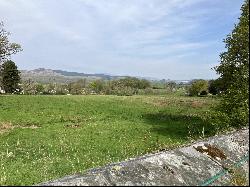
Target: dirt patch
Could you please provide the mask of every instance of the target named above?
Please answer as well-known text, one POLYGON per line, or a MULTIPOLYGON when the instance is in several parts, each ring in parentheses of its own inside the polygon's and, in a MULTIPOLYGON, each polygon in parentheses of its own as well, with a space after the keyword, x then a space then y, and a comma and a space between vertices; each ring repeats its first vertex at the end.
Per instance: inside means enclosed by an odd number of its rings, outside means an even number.
POLYGON ((151 101, 148 101, 145 103, 150 104, 154 106, 160 106, 158 107, 162 106, 166 106, 170 104, 170 101, 166 100, 155 100, 151 101))
POLYGON ((0 134, 7 132, 13 129, 14 128, 12 124, 8 122, 4 122, 6 123, 0 123, 0 134))
POLYGON ((203 102, 198 101, 194 101, 191 103, 191 107, 196 108, 202 108, 204 104, 203 102))
POLYGON ((156 102, 158 103, 154 103, 158 106, 166 106, 170 104, 170 102, 165 100, 161 101, 156 102))
POLYGON ((17 126, 17 128, 21 128, 24 129, 29 128, 30 129, 34 129, 41 128, 35 125, 30 125, 32 126, 17 126))
POLYGON ((19 125, 14 126, 12 123, 8 122, 3 122, 1 123, 0 124, 0 134, 2 134, 11 131, 9 130, 13 130, 15 128, 28 129, 26 128, 30 129, 34 129, 41 128, 35 125, 23 126, 17 126, 19 125))
POLYGON ((80 128, 80 125, 78 124, 68 124, 66 125, 65 126, 65 127, 70 128, 80 128))
POLYGON ((225 159, 227 158, 224 152, 216 147, 212 145, 208 144, 204 144, 204 146, 200 146, 194 147, 196 150, 202 153, 206 153, 213 158, 218 160, 218 159, 220 160, 225 159))
POLYGON ((187 106, 191 106, 193 108, 200 108, 204 107, 205 103, 206 104, 205 102, 194 100, 196 101, 182 100, 174 100, 156 99, 158 100, 148 101, 145 103, 150 104, 154 106, 159 106, 159 107, 163 106, 174 105, 187 106))

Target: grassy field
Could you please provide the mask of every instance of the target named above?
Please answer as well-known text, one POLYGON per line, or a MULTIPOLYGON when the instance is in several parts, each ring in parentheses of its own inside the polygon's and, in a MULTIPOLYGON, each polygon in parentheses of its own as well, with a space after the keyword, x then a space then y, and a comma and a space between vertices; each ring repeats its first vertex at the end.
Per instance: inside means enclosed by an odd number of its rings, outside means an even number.
POLYGON ((205 126, 205 131, 206 135, 211 135, 211 128, 200 118, 216 100, 212 98, 173 96, 175 95, 161 96, 44 96, 0 96, 0 185, 30 185, 64 176, 65 175, 80 173, 87 169, 104 165, 111 162, 115 162, 165 148, 171 148, 187 143, 192 139, 198 138, 201 134, 202 127, 205 126))

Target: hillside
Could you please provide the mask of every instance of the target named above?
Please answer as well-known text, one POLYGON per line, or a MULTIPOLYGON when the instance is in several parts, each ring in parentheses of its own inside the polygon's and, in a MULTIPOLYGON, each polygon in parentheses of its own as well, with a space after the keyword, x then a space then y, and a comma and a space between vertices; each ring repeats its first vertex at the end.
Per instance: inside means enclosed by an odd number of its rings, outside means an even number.
POLYGON ((29 70, 21 70, 21 79, 24 81, 30 79, 37 82, 44 83, 57 82, 59 83, 72 82, 76 81, 80 79, 85 79, 92 80, 99 79, 108 80, 117 79, 125 77, 126 76, 114 76, 103 74, 88 74, 75 72, 71 72, 60 70, 54 70, 42 68, 37 68, 39 69, 29 70))
MULTIPOLYGON (((95 79, 110 80, 119 79, 124 78, 129 76, 123 75, 125 76, 109 75, 100 73, 96 74, 91 74, 75 72, 71 72, 62 70, 56 70, 41 68, 37 68, 39 69, 29 70, 21 70, 21 78, 24 82, 25 81, 30 79, 36 82, 43 83, 49 83, 54 82, 59 83, 74 82, 81 79, 87 79, 88 81, 97 80, 95 79)), ((166 82, 173 81, 178 84, 182 83, 183 84, 187 84, 191 81, 189 80, 171 80, 169 79, 165 80, 166 79, 161 80, 156 78, 148 77, 136 77, 140 79, 145 79, 154 82, 166 82)))

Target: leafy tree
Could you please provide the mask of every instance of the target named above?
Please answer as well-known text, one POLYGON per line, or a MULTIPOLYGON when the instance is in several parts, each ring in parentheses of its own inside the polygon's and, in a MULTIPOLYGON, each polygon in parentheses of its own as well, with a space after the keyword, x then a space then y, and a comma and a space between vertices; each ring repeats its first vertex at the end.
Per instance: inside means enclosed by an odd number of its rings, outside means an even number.
POLYGON ((1 84, 6 93, 13 93, 17 91, 17 89, 19 89, 20 77, 20 73, 17 68, 17 67, 13 61, 7 60, 9 61, 4 62, 1 69, 1 73, 0 73, 2 78, 1 80, 1 84))
POLYGON ((173 81, 169 81, 171 82, 167 82, 165 85, 165 88, 170 90, 172 92, 177 86, 177 84, 173 81))
POLYGON ((113 80, 108 86, 110 87, 107 89, 106 87, 106 94, 108 90, 108 94, 109 93, 119 95, 125 95, 129 96, 131 95, 138 94, 138 93, 140 89, 145 89, 151 87, 151 85, 149 81, 144 79, 141 80, 135 77, 127 77, 122 79, 117 80, 113 80))
POLYGON ((8 36, 11 34, 5 30, 3 22, 0 21, 0 86, 3 87, 3 85, 1 85, 3 81, 2 73, 1 72, 3 68, 1 67, 4 62, 8 60, 11 55, 16 53, 22 50, 20 45, 15 43, 10 43, 8 36))
POLYGON ((21 86, 22 94, 25 94, 32 95, 36 94, 36 85, 34 81, 30 79, 24 81, 22 81, 21 86))
POLYGON ((216 72, 220 75, 220 78, 224 85, 227 90, 224 92, 222 101, 219 106, 219 112, 224 116, 226 116, 227 120, 231 125, 236 126, 240 126, 249 124, 249 0, 245 0, 245 1, 241 8, 242 13, 239 19, 239 23, 235 25, 235 26, 231 34, 230 33, 224 41, 226 45, 227 51, 221 53, 220 57, 221 61, 219 66, 215 67, 216 72))
POLYGON ((112 94, 119 95, 132 95, 137 93, 140 85, 139 84, 139 79, 132 77, 128 77, 121 79, 117 80, 113 80, 111 84, 112 94))
POLYGON ((92 82, 89 84, 89 87, 96 93, 100 93, 104 88, 104 81, 102 80, 96 80, 92 82))
POLYGON ((139 88, 141 89, 145 89, 151 87, 151 85, 149 81, 145 79, 141 79, 143 80, 139 80, 139 88))
POLYGON ((132 77, 126 77, 128 78, 120 79, 119 81, 120 85, 121 85, 125 87, 129 87, 133 88, 137 89, 135 88, 139 89, 140 85, 140 80, 136 78, 132 77))
POLYGON ((148 81, 144 79, 141 80, 137 78, 133 77, 127 77, 122 79, 116 80, 114 80, 113 83, 114 86, 125 87, 130 87, 136 89, 143 89, 147 88, 151 86, 149 81, 148 81))
POLYGON ((205 93, 209 92, 208 91, 208 81, 204 80, 194 80, 192 83, 190 88, 189 89, 189 95, 191 96, 206 95, 205 93))
POLYGON ((36 93, 41 94, 43 94, 45 89, 43 85, 38 83, 38 84, 35 85, 36 93))
POLYGON ((208 85, 209 83, 208 91, 209 93, 215 95, 219 94, 224 91, 225 91, 225 87, 222 81, 220 80, 222 79, 218 79, 214 80, 209 80, 208 85))
POLYGON ((15 43, 10 43, 8 36, 11 34, 5 30, 3 22, 0 22, 0 66, 4 61, 8 60, 11 55, 16 53, 22 50, 20 45, 15 43))
POLYGON ((87 82, 86 78, 82 79, 80 79, 75 82, 77 84, 82 88, 86 88, 87 82))

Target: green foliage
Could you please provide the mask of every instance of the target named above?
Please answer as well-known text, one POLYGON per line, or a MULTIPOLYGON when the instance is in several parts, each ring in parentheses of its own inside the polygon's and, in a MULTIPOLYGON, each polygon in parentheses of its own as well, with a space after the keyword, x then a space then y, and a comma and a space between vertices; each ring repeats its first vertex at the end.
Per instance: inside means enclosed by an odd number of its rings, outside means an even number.
POLYGON ((112 80, 104 80, 100 79, 89 81, 91 80, 83 79, 66 83, 64 83, 55 81, 50 83, 45 83, 41 84, 39 80, 33 79, 28 79, 22 80, 21 86, 22 90, 21 94, 26 94, 33 95, 37 94, 56 95, 64 95, 68 94, 75 95, 94 95, 98 94, 105 95, 117 95, 121 96, 142 95, 164 95, 173 93, 174 94, 178 94, 185 95, 188 85, 184 84, 178 84, 172 81, 168 83, 162 81, 149 81, 144 79, 140 79, 133 77, 125 77, 127 78, 112 80))
POLYGON ((225 91, 226 89, 224 85, 222 80, 219 78, 215 80, 211 80, 207 83, 209 84, 208 92, 211 94, 216 95, 221 93, 225 91))
POLYGON ((128 78, 110 81, 106 81, 98 79, 87 83, 86 79, 82 79, 74 82, 71 82, 67 84, 58 83, 40 84, 33 81, 29 79, 25 81, 23 81, 21 85, 23 94, 33 94, 31 95, 40 94, 63 95, 68 94, 79 95, 98 94, 102 94, 108 95, 112 94, 121 96, 124 95, 133 95, 138 93, 138 90, 146 90, 144 89, 150 88, 150 82, 146 80, 142 79, 142 80, 136 78, 128 77, 128 78))
POLYGON ((10 43, 8 36, 11 34, 5 30, 3 22, 0 22, 0 66, 4 61, 8 60, 11 55, 16 53, 22 50, 20 45, 15 43, 10 43))
POLYGON ((202 92, 203 95, 207 95, 204 93, 208 93, 208 81, 204 80, 194 80, 192 83, 190 88, 189 89, 189 95, 192 96, 196 96, 201 95, 202 92))
POLYGON ((36 84, 35 87, 36 92, 39 94, 43 94, 44 90, 45 90, 43 85, 41 84, 36 84))
POLYGON ((25 81, 24 81, 20 84, 21 92, 21 94, 32 95, 38 94, 42 94, 46 93, 46 89, 44 88, 47 88, 43 85, 35 82, 30 79, 29 79, 25 81))
POLYGON ((86 84, 86 79, 81 79, 75 82, 70 82, 70 83, 66 85, 60 84, 62 85, 59 87, 63 87, 64 92, 61 93, 65 94, 69 94, 68 93, 76 95, 84 94, 85 93, 84 89, 86 88, 87 82, 86 84))
POLYGON ((6 93, 7 92, 8 93, 19 92, 18 88, 19 78, 19 72, 14 70, 16 69, 14 64, 13 67, 8 67, 6 66, 11 66, 10 63, 12 61, 8 61, 8 60, 11 55, 16 53, 22 50, 20 45, 15 43, 10 43, 8 36, 11 34, 5 30, 3 22, 0 21, 0 87, 2 86, 6 93), (11 75, 6 75, 7 71, 10 71, 11 75), (6 62, 9 64, 5 64, 5 67, 2 67, 4 62, 6 62), (12 71, 10 69, 8 70, 5 69, 7 68, 14 68, 12 71), (13 76, 13 78, 10 77, 13 76), (4 71, 6 72, 1 72, 4 71))
POLYGON ((130 87, 136 89, 144 89, 150 87, 150 85, 149 81, 145 80, 146 79, 141 80, 137 78, 133 77, 127 77, 127 78, 116 80, 112 82, 113 86, 126 87, 130 87))
POLYGON ((219 111, 228 117, 228 123, 233 126, 237 127, 244 126, 249 124, 249 0, 246 0, 241 8, 242 12, 239 22, 235 27, 232 32, 224 41, 226 45, 227 51, 220 54, 221 62, 219 66, 215 68, 218 74, 220 74, 220 78, 226 88, 226 90, 223 95, 223 98, 218 108, 219 111))
POLYGON ((173 81, 169 81, 171 82, 167 82, 165 86, 167 90, 168 89, 171 93, 172 92, 177 88, 177 84, 173 81))
MULTIPOLYGON (((94 95, 98 94, 105 95, 117 95, 121 96, 142 95, 164 95, 173 93, 174 94, 184 95, 186 91, 186 85, 182 84, 178 84, 174 82, 169 82, 169 84, 161 83, 163 87, 158 87, 156 88, 151 86, 151 82, 147 80, 143 79, 139 79, 131 77, 127 77, 127 78, 115 80, 94 80, 89 82, 85 79, 81 79, 77 81, 73 82, 65 83, 52 83, 42 84, 34 81, 30 79, 23 80, 21 84, 22 92, 20 93, 31 95, 39 94, 54 95, 64 95, 68 94, 75 95, 94 95), (164 84, 168 85, 164 89, 164 84)), ((156 85, 156 81, 154 81, 154 85, 156 85)))
POLYGON ((150 87, 150 82, 144 79, 141 80, 137 78, 133 77, 128 77, 126 78, 112 81, 111 84, 111 93, 117 95, 124 95, 128 96, 131 95, 138 94, 139 89, 145 89, 150 87))
POLYGON ((111 93, 115 95, 122 96, 131 96, 138 93, 138 89, 126 86, 116 86, 112 89, 111 93))
POLYGON ((81 86, 82 85, 76 82, 72 82, 68 84, 67 83, 67 88, 69 93, 71 94, 78 95, 82 93, 83 87, 81 86))
POLYGON ((150 82, 147 80, 143 79, 139 81, 139 89, 144 89, 152 87, 151 86, 150 82))
POLYGON ((29 79, 25 81, 22 81, 21 86, 22 94, 28 94, 26 95, 36 94, 36 92, 35 83, 30 79, 29 79))
POLYGON ((12 93, 19 92, 19 85, 18 85, 20 81, 20 73, 17 68, 17 67, 13 61, 7 60, 9 61, 6 61, 2 64, 0 73, 1 77, 1 84, 3 88, 6 93, 12 93))
POLYGON ((102 93, 101 92, 104 88, 104 81, 102 80, 96 80, 94 81, 89 84, 89 88, 93 90, 94 92, 100 94, 98 93, 102 93))

